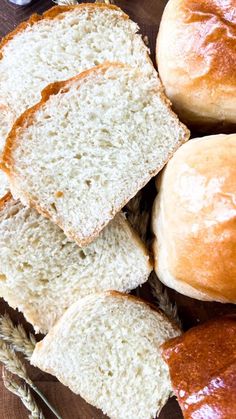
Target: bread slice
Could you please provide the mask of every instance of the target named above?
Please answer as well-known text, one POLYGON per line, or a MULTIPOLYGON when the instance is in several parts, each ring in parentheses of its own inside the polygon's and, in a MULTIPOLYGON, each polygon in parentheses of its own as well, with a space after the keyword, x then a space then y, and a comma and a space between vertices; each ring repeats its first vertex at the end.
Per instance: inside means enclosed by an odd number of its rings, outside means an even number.
POLYGON ((137 69, 118 63, 98 66, 67 81, 50 85, 42 94, 42 101, 24 113, 15 124, 8 138, 3 157, 5 170, 9 176, 10 186, 14 196, 20 198, 22 202, 36 208, 64 230, 65 234, 82 246, 91 242, 120 209, 160 170, 181 143, 187 140, 188 132, 171 111, 168 103, 159 87, 159 82, 137 69))
POLYGON ((161 356, 160 345, 170 338, 180 334, 179 330, 162 312, 157 311, 141 300, 114 292, 109 292, 101 294, 94 294, 80 300, 70 307, 56 325, 43 340, 37 344, 30 362, 41 369, 54 375, 74 392, 80 395, 91 404, 99 408, 112 419, 148 419, 155 418, 171 393, 171 387, 168 368, 161 356))
POLYGON ((105 61, 119 61, 142 68, 149 73, 156 73, 149 57, 147 48, 142 40, 141 35, 137 34, 138 27, 120 8, 110 5, 89 3, 72 6, 57 6, 50 9, 41 16, 33 15, 28 21, 21 24, 0 43, 0 147, 4 142, 13 122, 20 114, 40 100, 41 92, 49 83, 67 79, 81 72, 105 61))
POLYGON ((152 267, 147 251, 126 220, 123 214, 118 214, 104 230, 97 240, 86 248, 81 249, 75 243, 68 240, 61 229, 32 209, 23 207, 21 203, 14 200, 9 193, 5 198, 0 201, 0 295, 13 307, 23 312, 27 320, 32 323, 36 331, 47 332, 70 305, 80 297, 89 293, 112 289, 125 292, 135 288, 147 280, 152 267))

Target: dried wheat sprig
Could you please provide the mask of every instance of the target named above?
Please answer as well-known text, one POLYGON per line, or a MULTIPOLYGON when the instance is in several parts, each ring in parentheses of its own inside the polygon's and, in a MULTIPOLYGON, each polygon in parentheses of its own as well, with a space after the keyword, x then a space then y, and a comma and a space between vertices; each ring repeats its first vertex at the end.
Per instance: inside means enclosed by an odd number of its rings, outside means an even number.
POLYGON ((158 304, 159 307, 164 311, 167 316, 171 318, 178 324, 180 328, 182 328, 182 324, 180 319, 178 315, 177 307, 176 303, 172 304, 169 298, 166 290, 162 284, 158 279, 154 272, 150 275, 149 281, 149 285, 150 284, 153 297, 157 300, 158 304))
POLYGON ((8 377, 6 373, 5 368, 3 368, 2 375, 4 385, 8 390, 14 394, 19 397, 24 405, 29 411, 31 413, 29 417, 33 419, 45 419, 45 418, 41 410, 37 405, 35 400, 29 388, 24 384, 23 385, 19 384, 11 378, 8 377))
POLYGON ((6 343, 2 340, 0 340, 0 362, 2 362, 7 370, 16 375, 27 382, 30 386, 32 382, 27 375, 27 374, 25 366, 17 355, 11 347, 6 343))
POLYGON ((147 35, 144 35, 143 38, 143 40, 146 46, 149 47, 149 39, 147 35))
POLYGON ((0 340, 0 362, 4 363, 5 368, 13 374, 24 380, 39 396, 54 414, 58 419, 62 419, 61 417, 53 407, 48 401, 38 388, 37 388, 29 377, 26 370, 25 366, 18 356, 11 347, 2 340, 0 340))
POLYGON ((2 339, 12 346, 15 351, 22 352, 29 361, 36 345, 36 341, 34 335, 30 333, 29 337, 21 324, 14 325, 8 314, 0 315, 0 338, 2 339))
POLYGON ((127 204, 125 208, 127 218, 130 223, 135 230, 136 230, 143 241, 146 242, 150 213, 150 212, 145 209, 141 209, 141 203, 143 195, 142 196, 142 191, 139 191, 127 204))

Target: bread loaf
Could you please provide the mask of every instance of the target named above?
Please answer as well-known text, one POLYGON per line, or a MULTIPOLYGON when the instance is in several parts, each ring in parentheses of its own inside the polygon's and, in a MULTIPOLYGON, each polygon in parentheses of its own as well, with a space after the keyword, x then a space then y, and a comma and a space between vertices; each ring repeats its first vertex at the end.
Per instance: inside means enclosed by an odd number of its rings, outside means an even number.
POLYGON ((65 82, 52 84, 43 92, 41 102, 24 113, 15 124, 8 138, 3 157, 4 169, 9 177, 10 186, 14 196, 21 199, 22 203, 34 207, 61 227, 69 238, 75 240, 81 247, 91 242, 114 216, 164 165, 181 143, 187 140, 189 133, 172 112, 159 86, 159 82, 137 69, 121 64, 105 64, 85 72, 65 82))
POLYGON ((189 330, 181 336, 170 340, 163 345, 163 356, 169 367, 173 389, 184 414, 185 419, 207 418, 211 419, 216 418, 225 419, 234 418, 236 413, 236 313, 222 318, 212 320, 204 324, 189 330))
POLYGON ((140 285, 147 280, 152 267, 148 254, 144 246, 129 225, 123 214, 118 214, 104 230, 96 241, 85 248, 81 249, 74 243, 69 241, 63 233, 61 229, 39 214, 33 209, 23 207, 20 202, 14 200, 9 193, 5 198, 0 201, 0 295, 13 307, 23 312, 27 320, 32 323, 36 331, 46 333, 61 316, 68 307, 80 297, 89 293, 112 289, 126 292, 140 285))
POLYGON ((185 295, 202 300, 236 303, 236 163, 236 134, 226 136, 222 134, 193 140, 180 147, 168 164, 158 184, 158 193, 153 212, 153 230, 156 238, 154 244, 155 270, 160 280, 168 286, 185 295))
POLYGON ((101 294, 95 294, 81 299, 72 306, 68 310, 44 339, 36 345, 31 361, 32 364, 54 375, 74 392, 80 395, 91 404, 101 409, 112 419, 154 419, 171 393, 168 368, 161 356, 160 345, 169 338, 176 336, 180 333, 179 329, 167 319, 163 313, 152 308, 146 303, 134 297, 128 296, 113 292, 109 292, 101 294))
POLYGON ((221 1, 213 0, 169 0, 163 13, 158 36, 156 54, 159 74, 164 85, 165 90, 181 120, 191 127, 200 131, 212 133, 236 132, 236 75, 235 71, 236 59, 236 0, 221 1))

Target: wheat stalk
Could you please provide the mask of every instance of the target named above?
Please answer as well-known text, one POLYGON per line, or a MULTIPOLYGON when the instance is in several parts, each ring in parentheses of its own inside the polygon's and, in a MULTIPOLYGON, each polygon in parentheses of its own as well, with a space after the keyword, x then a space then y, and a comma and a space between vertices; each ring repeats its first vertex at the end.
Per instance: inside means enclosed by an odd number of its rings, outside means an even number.
POLYGON ((142 193, 142 189, 128 202, 125 208, 126 214, 128 220, 132 226, 138 233, 142 240, 145 242, 147 241, 147 234, 149 221, 150 213, 147 209, 141 208, 142 207, 141 202, 143 197, 142 193))
POLYGON ((29 388, 25 385, 21 385, 19 384, 11 378, 10 380, 6 374, 5 368, 3 368, 2 375, 4 385, 8 390, 14 394, 19 397, 24 405, 29 411, 31 413, 29 417, 33 419, 45 419, 45 418, 41 410, 37 405, 31 393, 29 388))
POLYGON ((167 316, 171 318, 178 324, 180 328, 182 328, 182 324, 180 319, 178 315, 177 307, 176 303, 172 304, 168 296, 167 292, 165 288, 159 280, 154 272, 152 272, 149 279, 149 284, 150 284, 153 297, 157 300, 158 304, 159 307, 164 311, 167 316))
POLYGON ((20 359, 11 347, 2 340, 0 340, 0 362, 2 362, 7 370, 16 375, 25 381, 30 385, 33 384, 27 375, 26 369, 24 365, 20 359))
POLYGON ((30 359, 36 344, 36 341, 34 335, 30 333, 29 337, 21 324, 15 326, 10 318, 8 314, 0 315, 0 338, 2 339, 12 346, 15 351, 22 352, 29 361, 30 359))
POLYGON ((2 340, 0 340, 0 362, 4 363, 5 368, 13 374, 24 380, 39 396, 54 414, 58 419, 62 419, 61 417, 54 408, 53 408, 45 397, 38 388, 37 388, 29 377, 26 370, 25 366, 18 356, 11 347, 2 340))

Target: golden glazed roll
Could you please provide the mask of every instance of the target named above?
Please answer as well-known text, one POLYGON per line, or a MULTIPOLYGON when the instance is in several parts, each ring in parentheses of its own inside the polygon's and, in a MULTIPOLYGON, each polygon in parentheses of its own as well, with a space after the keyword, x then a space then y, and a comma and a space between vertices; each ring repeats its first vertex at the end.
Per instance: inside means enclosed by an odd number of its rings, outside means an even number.
POLYGON ((154 247, 155 269, 158 276, 163 283, 181 293, 197 299, 204 300, 236 303, 236 134, 232 135, 218 135, 192 140, 180 147, 166 167, 159 182, 160 189, 154 205, 153 214, 153 231, 155 235, 154 247))
POLYGON ((221 1, 217 0, 169 0, 165 9, 162 19, 158 36, 156 53, 158 69, 167 94, 180 118, 189 126, 204 131, 236 131, 236 4, 236 0, 221 1))
POLYGON ((183 411, 184 419, 232 419, 236 417, 236 313, 215 319, 189 330, 180 337, 170 339, 162 345, 163 357, 169 367, 170 374, 173 390, 183 411))

